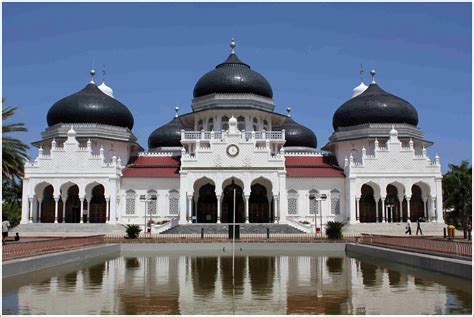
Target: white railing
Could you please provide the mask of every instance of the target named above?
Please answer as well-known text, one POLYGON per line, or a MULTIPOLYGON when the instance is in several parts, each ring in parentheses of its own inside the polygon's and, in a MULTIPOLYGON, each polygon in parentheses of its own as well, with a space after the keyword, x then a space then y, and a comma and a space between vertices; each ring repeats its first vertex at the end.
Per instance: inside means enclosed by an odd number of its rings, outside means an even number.
POLYGON ((288 225, 292 227, 302 231, 306 233, 312 233, 314 232, 313 227, 311 224, 304 224, 299 222, 299 221, 289 218, 287 218, 287 221, 288 225))
POLYGON ((178 225, 178 221, 179 222, 177 217, 174 217, 169 221, 163 224, 159 224, 155 225, 152 226, 152 232, 150 233, 156 233, 158 234, 168 230, 178 225))
MULTIPOLYGON (((220 131, 182 131, 181 139, 186 141, 199 140, 212 140, 214 139, 219 140, 223 140, 226 132, 220 131)), ((247 140, 272 140, 281 141, 285 140, 285 131, 253 131, 249 132, 245 131, 242 131, 242 138, 245 138, 247 140)))

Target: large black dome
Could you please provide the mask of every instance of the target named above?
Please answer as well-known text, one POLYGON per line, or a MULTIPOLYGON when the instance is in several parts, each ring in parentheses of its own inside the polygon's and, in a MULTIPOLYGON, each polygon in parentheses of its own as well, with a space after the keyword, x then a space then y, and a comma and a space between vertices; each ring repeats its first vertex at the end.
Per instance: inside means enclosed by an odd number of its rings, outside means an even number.
POLYGON ((194 88, 193 97, 195 98, 215 93, 250 93, 270 98, 273 98, 273 91, 268 81, 259 73, 250 69, 250 66, 240 61, 240 60, 235 53, 231 53, 227 59, 223 63, 218 65, 215 69, 202 76, 197 82, 194 88))
POLYGON ((181 129, 188 131, 192 129, 186 126, 185 126, 179 117, 175 117, 175 118, 166 124, 154 130, 150 135, 148 139, 148 145, 149 151, 161 147, 176 147, 181 146, 181 129))
POLYGON ((88 83, 85 88, 78 92, 62 99, 56 102, 49 110, 47 116, 48 127, 60 123, 96 123, 124 127, 132 129, 134 124, 134 119, 132 114, 127 107, 117 100, 104 93, 93 83, 88 83))
POLYGON ((367 123, 407 123, 416 126, 418 123, 418 115, 416 109, 407 101, 384 91, 376 84, 372 82, 364 92, 346 102, 338 108, 333 117, 333 126, 335 131, 340 127, 352 126, 367 123))
POLYGON ((285 135, 286 141, 284 145, 286 147, 300 147, 317 148, 317 140, 316 136, 312 130, 294 121, 291 117, 287 117, 281 126, 275 127, 274 126, 273 130, 278 131, 285 130, 285 135))

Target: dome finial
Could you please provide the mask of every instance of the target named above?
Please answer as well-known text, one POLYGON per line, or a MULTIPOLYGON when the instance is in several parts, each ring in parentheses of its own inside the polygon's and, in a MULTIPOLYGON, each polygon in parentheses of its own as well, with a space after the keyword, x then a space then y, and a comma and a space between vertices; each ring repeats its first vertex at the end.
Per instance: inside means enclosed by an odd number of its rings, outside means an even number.
POLYGON ((291 117, 291 109, 292 111, 291 107, 287 107, 286 112, 287 110, 287 116, 290 117, 291 117))
POLYGON ((235 54, 235 50, 234 49, 236 46, 236 42, 234 37, 232 37, 230 44, 231 49, 231 53, 234 54, 235 54))
POLYGON ((370 83, 374 84, 377 82, 375 82, 375 78, 376 72, 373 68, 370 72, 370 73, 372 77, 372 82, 370 83))
POLYGON ((90 83, 95 84, 94 79, 94 77, 96 73, 95 69, 91 69, 90 71, 91 79, 90 83))
POLYGON ((175 113, 176 111, 175 115, 176 119, 178 117, 179 109, 180 109, 179 106, 176 106, 175 109, 175 113))

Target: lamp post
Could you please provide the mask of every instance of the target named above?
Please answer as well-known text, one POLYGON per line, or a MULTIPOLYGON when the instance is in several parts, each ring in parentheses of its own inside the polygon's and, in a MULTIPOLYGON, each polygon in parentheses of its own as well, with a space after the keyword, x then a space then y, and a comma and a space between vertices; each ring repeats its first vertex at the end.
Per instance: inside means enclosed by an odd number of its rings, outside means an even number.
MULTIPOLYGON (((322 236, 322 218, 321 201, 325 201, 327 197, 327 195, 326 194, 318 195, 320 194, 314 195, 316 194, 310 194, 309 197, 310 200, 316 200, 316 203, 319 204, 320 221, 321 229, 321 238, 322 236)), ((317 210, 314 214, 315 232, 315 237, 317 237, 317 210)))
POLYGON ((147 219, 147 206, 149 201, 155 201, 157 200, 157 196, 154 194, 150 195, 144 195, 140 195, 140 201, 145 202, 144 227, 144 234, 146 237, 147 230, 148 232, 147 219))

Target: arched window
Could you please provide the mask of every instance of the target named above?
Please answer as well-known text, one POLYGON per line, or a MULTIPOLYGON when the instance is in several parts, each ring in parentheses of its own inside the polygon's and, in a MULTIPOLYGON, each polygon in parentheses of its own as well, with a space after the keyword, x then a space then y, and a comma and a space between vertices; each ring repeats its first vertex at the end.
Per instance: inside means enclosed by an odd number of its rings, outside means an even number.
POLYGON ((221 120, 222 120, 222 129, 227 131, 229 128, 229 118, 227 116, 223 116, 221 120))
POLYGON ((131 190, 128 190, 126 193, 126 214, 129 215, 134 215, 135 213, 135 205, 136 195, 135 191, 131 190))
POLYGON ((214 129, 214 122, 213 118, 210 118, 208 122, 208 131, 213 131, 214 129))
POLYGON ((253 131, 257 131, 258 129, 258 122, 257 118, 253 118, 253 131))
POLYGON ((175 190, 170 190, 169 193, 169 213, 173 215, 177 215, 179 212, 179 192, 175 190))
POLYGON ((243 116, 239 116, 237 119, 238 124, 237 125, 239 131, 245 130, 245 120, 243 116))
POLYGON ((263 128, 265 131, 269 131, 269 127, 268 122, 267 120, 263 120, 263 128))
POLYGON ((197 131, 201 131, 203 128, 203 121, 202 119, 198 121, 197 130, 197 131))
POLYGON ((154 190, 149 190, 147 193, 147 210, 148 214, 152 215, 156 215, 157 213, 157 192, 154 190))
POLYGON ((340 193, 337 189, 333 189, 330 193, 331 197, 331 214, 336 214, 336 215, 340 214, 340 193))
POLYGON ((309 191, 309 197, 314 197, 314 199, 309 199, 309 210, 310 214, 319 214, 319 208, 320 200, 319 202, 316 198, 320 197, 319 196, 319 192, 317 190, 313 189, 309 191))
POLYGON ((297 214, 297 199, 298 195, 296 191, 294 190, 289 190, 288 193, 288 214, 293 215, 297 214))

